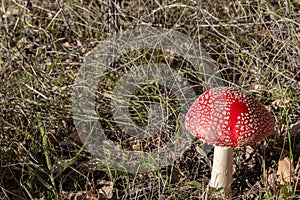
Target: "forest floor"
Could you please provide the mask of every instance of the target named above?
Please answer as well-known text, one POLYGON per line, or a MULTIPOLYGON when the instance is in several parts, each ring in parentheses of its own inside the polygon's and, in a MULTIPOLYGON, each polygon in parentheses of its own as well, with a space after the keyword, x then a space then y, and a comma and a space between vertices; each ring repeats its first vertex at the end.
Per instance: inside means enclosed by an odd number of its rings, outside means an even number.
MULTIPOLYGON (((274 133, 258 144, 234 150, 234 174, 232 186, 232 199, 300 199, 300 56, 300 5, 298 1, 289 0, 281 1, 217 1, 163 0, 156 1, 138 0, 85 0, 16 0, 8 1, 2 0, 0 10, 0 178, 0 199, 185 199, 210 199, 207 187, 210 177, 213 152, 211 147, 196 139, 192 138, 190 142, 178 156, 171 157, 167 164, 160 163, 157 169, 135 173, 136 168, 124 157, 118 157, 119 150, 126 152, 153 152, 164 147, 175 140, 180 127, 184 127, 180 108, 191 102, 183 102, 176 93, 191 90, 197 96, 210 87, 212 83, 207 80, 200 70, 181 55, 173 55, 168 48, 152 51, 132 49, 119 57, 110 65, 101 67, 94 78, 98 78, 96 92, 91 90, 95 85, 84 85, 93 92, 80 95, 80 88, 73 87, 86 83, 77 81, 85 76, 77 76, 90 68, 88 64, 97 61, 97 47, 108 43, 115 34, 120 35, 128 30, 150 27, 172 30, 187 36, 180 39, 192 38, 193 42, 205 49, 211 58, 213 72, 206 73, 219 76, 218 84, 240 88, 257 98, 274 116, 276 123, 274 133), (85 126, 81 129, 74 119, 74 103, 90 99, 96 99, 95 112, 103 133, 115 147, 105 149, 109 159, 114 159, 114 163, 104 160, 101 154, 92 154, 101 147, 88 143, 93 140, 85 138, 85 126), (174 91, 167 87, 161 87, 160 81, 166 81, 158 77, 152 81, 138 80, 142 83, 136 88, 132 85, 122 87, 130 77, 130 72, 139 69, 141 74, 148 72, 146 63, 161 63, 173 72, 179 72, 189 84, 184 83, 174 91), (132 134, 136 128, 147 130, 149 119, 156 119, 151 115, 151 109, 155 111, 152 115, 160 117, 167 113, 167 122, 162 125, 158 123, 153 127, 160 131, 148 137, 141 137, 132 134), (116 99, 131 88, 128 109, 120 111, 116 99), (127 110, 130 114, 128 120, 114 118, 117 112, 123 112, 127 110), (157 113, 159 107, 165 110, 157 113), (115 122, 119 119, 122 125, 115 122), (124 170, 119 168, 124 165, 124 170)), ((140 39, 124 35, 119 48, 140 39)), ((114 54, 113 50, 107 48, 107 55, 114 54)), ((162 156, 162 161, 168 160, 162 156)))

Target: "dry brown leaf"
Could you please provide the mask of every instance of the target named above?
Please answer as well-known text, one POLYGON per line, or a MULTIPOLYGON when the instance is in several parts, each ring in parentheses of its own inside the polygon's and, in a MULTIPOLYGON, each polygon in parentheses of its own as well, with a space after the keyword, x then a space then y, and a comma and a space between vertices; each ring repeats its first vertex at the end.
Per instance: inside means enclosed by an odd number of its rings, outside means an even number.
POLYGON ((91 200, 106 200, 111 198, 113 196, 109 197, 105 196, 104 194, 100 192, 94 193, 90 191, 86 191, 68 192, 64 192, 63 190, 62 194, 64 198, 64 200, 78 200, 82 199, 91 200))
POLYGON ((99 180, 98 179, 97 184, 101 185, 105 185, 99 190, 99 194, 103 195, 106 199, 111 199, 113 196, 113 182, 104 180, 99 180))
POLYGON ((292 180, 291 178, 291 174, 292 174, 294 169, 292 164, 290 158, 286 157, 280 160, 279 159, 278 165, 278 169, 276 174, 278 175, 278 179, 277 179, 280 183, 280 185, 284 185, 292 180))

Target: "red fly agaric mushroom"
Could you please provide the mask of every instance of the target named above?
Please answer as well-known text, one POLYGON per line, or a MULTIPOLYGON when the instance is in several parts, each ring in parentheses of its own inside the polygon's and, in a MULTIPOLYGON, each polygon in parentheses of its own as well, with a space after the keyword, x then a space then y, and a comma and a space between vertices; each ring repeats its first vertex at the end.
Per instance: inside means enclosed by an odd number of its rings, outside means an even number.
POLYGON ((272 133, 275 125, 274 119, 270 112, 258 101, 252 96, 237 89, 226 87, 220 87, 211 89, 200 95, 190 108, 186 117, 186 128, 194 135, 207 143, 215 146, 212 171, 210 183, 210 187, 216 189, 223 189, 220 196, 225 197, 231 195, 231 190, 233 162, 233 148, 249 145, 259 142, 272 133))

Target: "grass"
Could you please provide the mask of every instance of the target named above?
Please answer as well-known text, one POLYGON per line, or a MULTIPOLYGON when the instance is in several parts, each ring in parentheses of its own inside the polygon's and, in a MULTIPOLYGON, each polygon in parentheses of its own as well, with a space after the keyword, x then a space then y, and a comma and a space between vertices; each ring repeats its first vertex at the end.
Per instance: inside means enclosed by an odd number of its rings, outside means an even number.
MULTIPOLYGON (((14 1, 1 0, 0 33, 0 167, 0 198, 5 199, 75 199, 80 197, 88 199, 197 199, 205 199, 207 186, 210 176, 212 152, 204 156, 199 156, 203 143, 197 140, 171 165, 152 172, 134 174, 115 170, 109 166, 104 165, 92 156, 79 138, 72 117, 72 87, 87 54, 98 44, 113 34, 145 24, 173 29, 188 35, 203 46, 214 60, 225 84, 242 88, 257 98, 272 112, 276 120, 276 131, 261 144, 235 150, 233 193, 233 199, 299 199, 299 129, 293 129, 300 121, 300 34, 300 4, 296 1, 206 1, 196 4, 192 1, 165 1, 125 0, 120 4, 113 1, 90 1, 72 0, 52 1, 48 0, 14 1), (294 164, 290 181, 283 185, 279 183, 277 173, 279 160, 285 157, 290 158, 294 164)), ((143 127, 147 121, 147 111, 150 102, 156 102, 167 110, 170 117, 167 130, 146 140, 135 140, 120 130, 113 121, 110 102, 112 88, 123 73, 135 66, 151 61, 161 61, 174 68, 183 70, 186 77, 193 86, 197 95, 201 94, 206 88, 198 73, 179 57, 155 52, 154 56, 145 52, 131 52, 109 68, 110 73, 106 74, 99 85, 98 107, 99 119, 105 126, 105 130, 115 144, 127 150, 137 150, 150 151, 168 142, 177 129, 178 107, 173 95, 156 85, 144 85, 131 100, 131 113, 136 123, 143 127)))

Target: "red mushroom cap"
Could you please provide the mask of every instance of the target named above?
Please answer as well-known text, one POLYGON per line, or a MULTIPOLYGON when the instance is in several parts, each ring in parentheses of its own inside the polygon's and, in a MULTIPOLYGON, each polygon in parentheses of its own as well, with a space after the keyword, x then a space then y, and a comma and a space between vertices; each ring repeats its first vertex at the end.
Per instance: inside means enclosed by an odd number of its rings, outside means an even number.
POLYGON ((199 97, 193 104, 189 110, 186 117, 186 127, 192 134, 210 144, 217 145, 215 146, 237 147, 254 144, 262 140, 272 133, 275 125, 274 119, 270 112, 258 101, 252 96, 237 89, 226 87, 219 87, 207 91, 201 95, 199 97))

